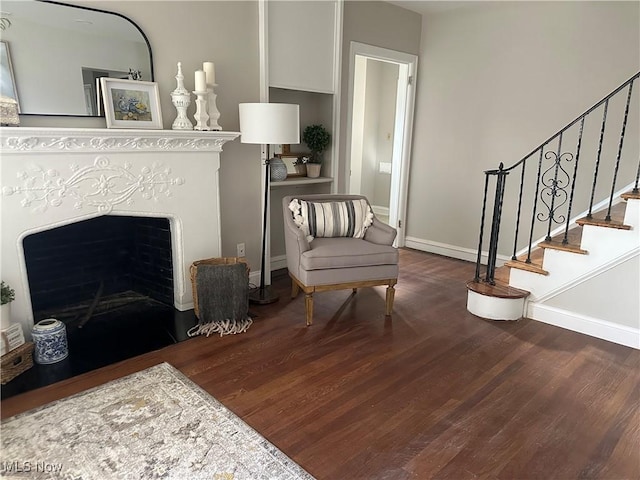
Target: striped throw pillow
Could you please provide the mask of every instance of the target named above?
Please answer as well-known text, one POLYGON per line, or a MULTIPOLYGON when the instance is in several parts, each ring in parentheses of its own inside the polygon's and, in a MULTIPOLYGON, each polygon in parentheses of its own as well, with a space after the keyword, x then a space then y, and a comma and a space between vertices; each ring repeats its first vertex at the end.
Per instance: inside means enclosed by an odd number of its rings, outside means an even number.
POLYGON ((369 205, 364 199, 349 200, 333 202, 311 202, 295 199, 289 203, 289 208, 293 213, 294 221, 303 231, 309 241, 317 237, 347 237, 362 238, 373 221, 373 214, 369 205))

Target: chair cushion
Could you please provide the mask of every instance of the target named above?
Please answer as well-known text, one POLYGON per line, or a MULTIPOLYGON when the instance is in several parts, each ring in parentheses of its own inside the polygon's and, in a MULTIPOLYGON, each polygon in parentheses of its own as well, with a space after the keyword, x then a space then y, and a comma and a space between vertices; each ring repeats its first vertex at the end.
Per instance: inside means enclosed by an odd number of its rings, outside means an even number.
POLYGON ((392 246, 376 244, 360 239, 338 237, 334 238, 317 238, 310 243, 311 249, 301 254, 300 265, 304 270, 311 270, 341 268, 386 265, 396 265, 398 261, 398 250, 392 246))
POLYGON ((373 221, 373 213, 367 201, 363 199, 321 202, 311 202, 294 198, 289 205, 289 209, 293 212, 294 222, 302 230, 309 241, 316 237, 325 238, 344 237, 363 238, 367 229, 373 221))

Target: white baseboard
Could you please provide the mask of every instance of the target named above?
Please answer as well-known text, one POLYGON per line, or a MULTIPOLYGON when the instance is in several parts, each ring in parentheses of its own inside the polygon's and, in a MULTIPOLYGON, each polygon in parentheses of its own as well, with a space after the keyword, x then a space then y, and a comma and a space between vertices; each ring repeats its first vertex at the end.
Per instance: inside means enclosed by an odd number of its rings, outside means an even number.
POLYGON ((251 271, 249 275, 249 284, 251 285, 260 286, 260 280, 261 272, 259 271, 251 271))
POLYGON ((279 256, 272 256, 271 259, 271 271, 279 270, 280 269, 287 268, 287 266, 286 255, 281 255, 279 256))
MULTIPOLYGON (((407 236, 405 239, 405 246, 411 248, 427 252, 476 263, 477 259, 477 251, 463 247, 425 240, 414 237, 407 236)), ((501 266, 504 262, 509 260, 509 257, 502 255, 498 255, 497 259, 496 266, 501 266)), ((486 264, 488 256, 488 252, 482 252, 481 263, 486 264)))
POLYGON ((617 324, 604 320, 594 318, 542 304, 530 302, 527 306, 527 317, 542 322, 591 336, 636 349, 640 349, 640 329, 617 324))
MULTIPOLYGON (((282 269, 287 267, 286 255, 282 255, 276 256, 270 258, 271 264, 271 271, 282 269)), ((251 271, 249 277, 249 283, 256 286, 260 286, 260 278, 261 274, 260 269, 256 271, 251 271)))
MULTIPOLYGON (((287 255, 279 255, 271 258, 271 271, 278 270, 282 268, 287 268, 287 255)), ((249 272, 249 283, 252 285, 260 286, 260 270, 259 270, 249 272)))

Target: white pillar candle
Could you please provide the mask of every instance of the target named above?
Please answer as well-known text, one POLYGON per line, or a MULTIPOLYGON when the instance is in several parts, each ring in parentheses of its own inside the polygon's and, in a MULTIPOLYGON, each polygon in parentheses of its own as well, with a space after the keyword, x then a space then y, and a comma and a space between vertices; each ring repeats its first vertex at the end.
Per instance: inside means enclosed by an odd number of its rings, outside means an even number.
POLYGON ((203 65, 203 69, 206 75, 206 82, 208 86, 213 86, 215 83, 215 66, 213 62, 204 62, 203 65))
POLYGON ((204 71, 202 70, 196 70, 195 73, 195 91, 200 92, 205 92, 206 90, 206 76, 204 71))

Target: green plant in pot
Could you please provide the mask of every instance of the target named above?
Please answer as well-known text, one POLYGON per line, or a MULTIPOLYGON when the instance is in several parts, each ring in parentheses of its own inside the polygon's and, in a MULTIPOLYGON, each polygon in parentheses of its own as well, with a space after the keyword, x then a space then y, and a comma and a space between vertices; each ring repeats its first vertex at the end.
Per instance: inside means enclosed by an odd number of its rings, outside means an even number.
POLYGON ((314 125, 310 125, 305 128, 302 135, 303 141, 311 152, 311 156, 307 165, 307 175, 310 177, 315 177, 319 176, 322 159, 322 155, 329 145, 331 140, 331 135, 321 124, 316 124, 314 125))
POLYGON ((15 298, 15 291, 7 284, 3 281, 1 281, 0 288, 0 322, 2 330, 10 326, 10 304, 15 298))

